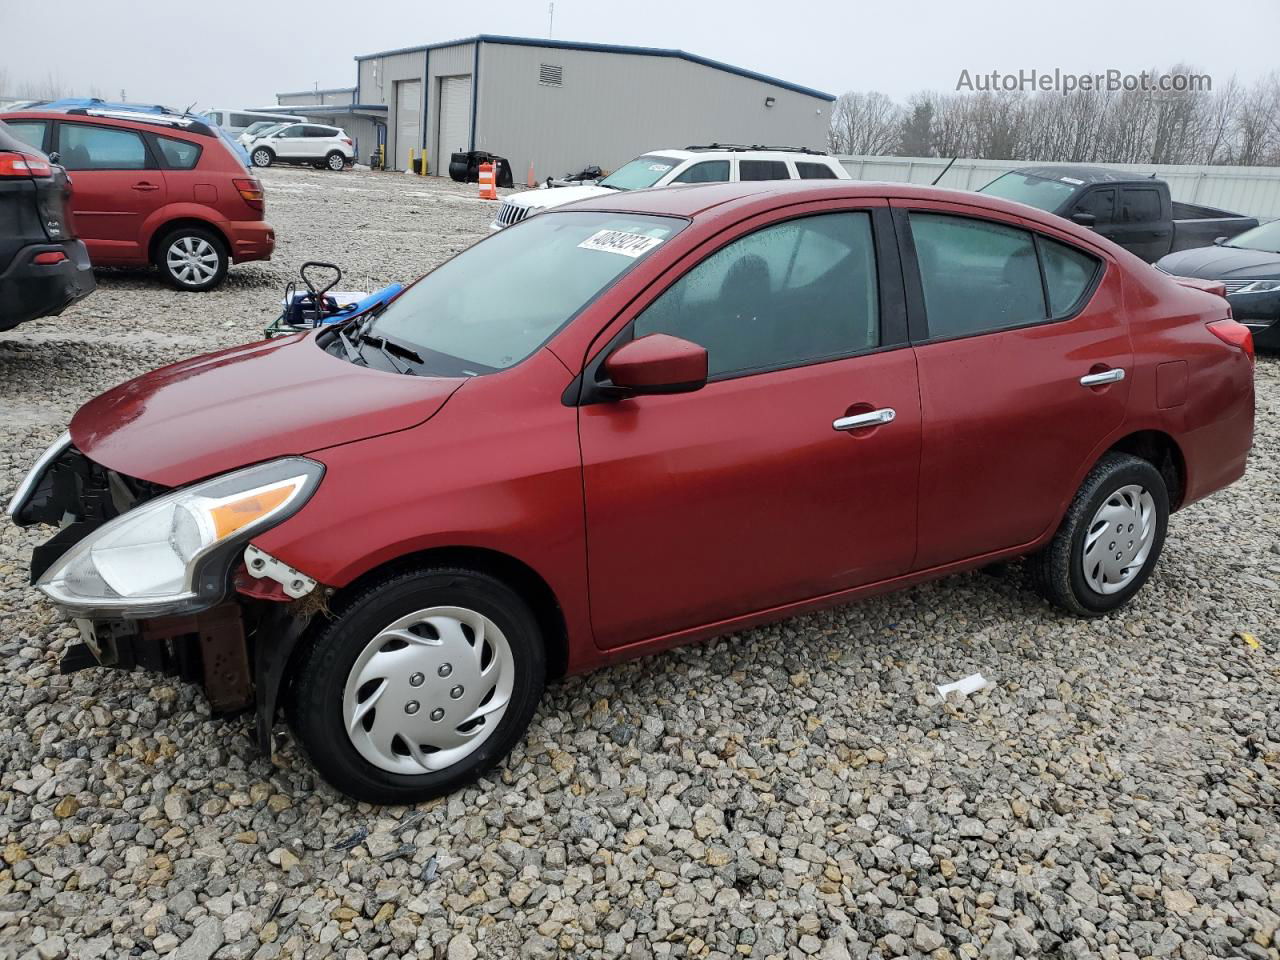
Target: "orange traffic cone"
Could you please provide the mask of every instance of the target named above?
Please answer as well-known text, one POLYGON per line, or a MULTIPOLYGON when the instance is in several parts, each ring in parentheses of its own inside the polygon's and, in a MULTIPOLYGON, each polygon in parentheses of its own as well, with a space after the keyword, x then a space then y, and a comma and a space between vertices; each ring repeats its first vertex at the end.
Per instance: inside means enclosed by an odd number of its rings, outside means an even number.
POLYGON ((530 162, 527 180, 527 187, 532 188, 536 187, 537 183, 533 161, 530 162))
POLYGON ((495 169, 494 164, 486 162, 480 164, 478 173, 479 195, 480 199, 498 200, 495 183, 495 169))

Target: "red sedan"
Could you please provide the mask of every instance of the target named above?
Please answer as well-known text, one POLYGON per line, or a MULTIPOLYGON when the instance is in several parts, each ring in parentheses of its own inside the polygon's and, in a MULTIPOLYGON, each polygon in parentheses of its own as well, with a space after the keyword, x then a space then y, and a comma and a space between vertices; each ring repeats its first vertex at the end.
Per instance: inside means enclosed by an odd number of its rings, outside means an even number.
POLYGON ((1252 343, 1220 294, 1168 278, 1100 236, 1049 214, 995 198, 901 185, 834 183, 708 185, 630 193, 542 214, 484 240, 415 283, 378 316, 281 341, 248 345, 170 366, 113 389, 84 406, 20 488, 9 509, 19 524, 72 522, 32 557, 37 587, 83 626, 67 667, 139 665, 201 679, 217 709, 254 708, 265 747, 281 700, 291 701, 294 729, 322 774, 343 792, 368 801, 407 803, 457 788, 505 755, 529 724, 546 679, 1022 555, 1049 601, 1082 617, 1102 615, 1128 602, 1153 572, 1171 513, 1242 476, 1253 432, 1252 343))

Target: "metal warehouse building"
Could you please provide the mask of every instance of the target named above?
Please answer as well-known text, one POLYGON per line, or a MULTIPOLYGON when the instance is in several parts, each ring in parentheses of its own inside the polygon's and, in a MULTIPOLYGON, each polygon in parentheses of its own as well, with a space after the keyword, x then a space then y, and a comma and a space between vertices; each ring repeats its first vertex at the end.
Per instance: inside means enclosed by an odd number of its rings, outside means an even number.
POLYGON ((715 142, 782 145, 825 149, 833 95, 677 50, 482 35, 471 38, 358 56, 358 80, 354 99, 357 104, 386 104, 387 166, 404 170, 412 151, 427 151, 429 173, 447 174, 450 153, 482 149, 509 159, 517 181, 523 181, 531 162, 539 180, 597 164, 611 170, 646 150, 715 142))

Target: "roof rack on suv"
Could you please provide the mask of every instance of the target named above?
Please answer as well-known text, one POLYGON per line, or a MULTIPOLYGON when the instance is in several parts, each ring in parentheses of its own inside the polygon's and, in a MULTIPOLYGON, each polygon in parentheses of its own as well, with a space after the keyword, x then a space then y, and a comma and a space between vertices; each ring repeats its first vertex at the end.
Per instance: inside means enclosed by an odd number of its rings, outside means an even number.
POLYGON ((783 152, 825 156, 826 151, 803 147, 759 145, 729 144, 712 143, 708 145, 690 145, 684 149, 691 151, 724 151, 731 152, 764 151, 783 152))
POLYGON ((120 119, 159 125, 160 126, 181 128, 193 133, 209 136, 214 136, 213 132, 206 121, 200 118, 175 114, 162 114, 139 111, 119 110, 79 107, 65 111, 70 115, 78 115, 120 119))

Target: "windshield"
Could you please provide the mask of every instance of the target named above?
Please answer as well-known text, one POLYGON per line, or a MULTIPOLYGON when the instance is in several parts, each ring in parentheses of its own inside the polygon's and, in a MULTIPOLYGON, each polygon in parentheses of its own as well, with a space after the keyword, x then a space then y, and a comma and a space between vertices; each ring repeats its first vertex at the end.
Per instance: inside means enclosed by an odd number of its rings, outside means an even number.
POLYGON ((1275 253, 1280 253, 1280 220, 1275 220, 1244 232, 1230 239, 1224 245, 1232 247, 1275 253))
POLYGON ((265 134, 284 125, 275 121, 259 121, 250 125, 245 129, 244 133, 250 135, 265 134))
POLYGON ((600 185, 611 188, 623 190, 641 189, 653 186, 656 182, 682 161, 678 159, 660 155, 645 155, 631 161, 601 181, 600 185))
POLYGON ((509 368, 528 357, 623 274, 683 228, 686 222, 672 218, 612 213, 555 212, 538 215, 496 233, 440 266, 401 294, 372 325, 369 331, 413 349, 422 357, 425 374, 443 376, 472 376, 509 368))
POLYGON ((1056 211, 1080 184, 1073 184, 1015 172, 1009 172, 983 187, 978 192, 1019 202, 1050 212, 1056 211))

